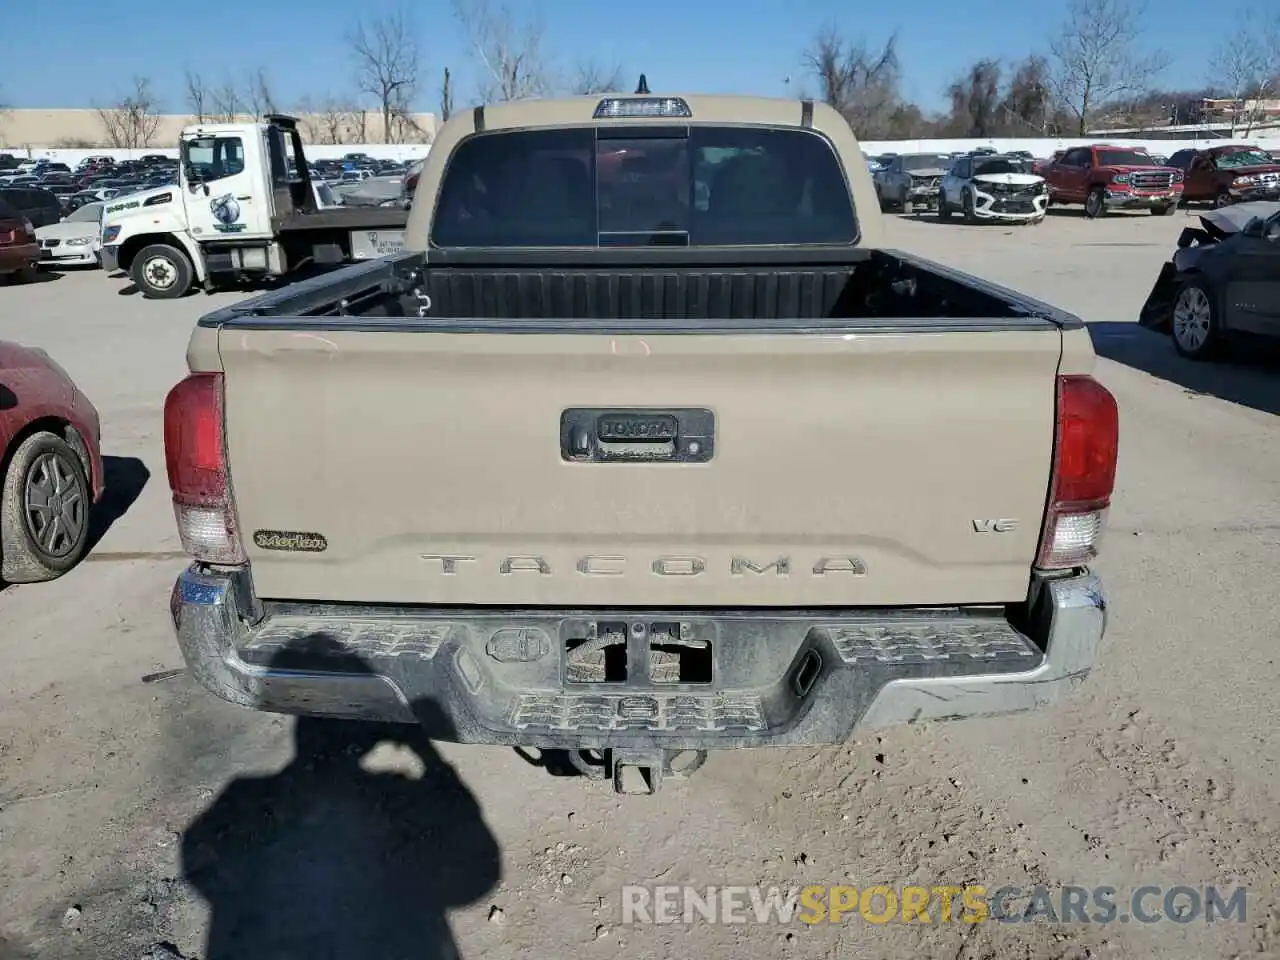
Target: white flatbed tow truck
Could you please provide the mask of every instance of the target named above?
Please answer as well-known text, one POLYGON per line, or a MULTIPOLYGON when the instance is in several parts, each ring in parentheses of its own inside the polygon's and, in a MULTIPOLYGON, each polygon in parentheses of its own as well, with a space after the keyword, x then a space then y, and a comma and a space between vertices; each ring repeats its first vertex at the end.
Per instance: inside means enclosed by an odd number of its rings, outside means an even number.
POLYGON ((175 299, 200 285, 207 291, 239 283, 281 276, 305 266, 343 263, 383 256, 402 249, 408 211, 397 207, 323 207, 318 203, 295 117, 272 115, 257 123, 203 124, 185 127, 179 138, 181 164, 178 184, 113 199, 104 208, 102 228, 102 262, 107 271, 124 270, 146 298, 175 299))

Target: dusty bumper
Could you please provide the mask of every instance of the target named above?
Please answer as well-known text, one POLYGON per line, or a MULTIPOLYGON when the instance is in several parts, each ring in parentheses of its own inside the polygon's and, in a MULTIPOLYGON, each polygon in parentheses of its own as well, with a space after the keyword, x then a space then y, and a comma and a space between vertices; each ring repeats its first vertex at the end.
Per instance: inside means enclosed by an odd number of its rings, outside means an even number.
POLYGON ((1280 183, 1268 183, 1259 185, 1246 187, 1231 188, 1229 192, 1233 201, 1238 202, 1261 201, 1269 201, 1280 200, 1280 183))
POLYGON ((1108 208, 1143 209, 1166 207, 1181 202, 1182 195, 1180 191, 1135 194, 1127 191, 1107 191, 1105 198, 1105 203, 1108 208))
POLYGON ((99 262, 99 255, 94 251, 87 250, 83 252, 69 255, 56 255, 48 251, 42 251, 40 263, 50 265, 67 265, 72 266, 95 265, 99 262))
POLYGON ((1001 714, 1051 704, 1087 675, 1097 656, 1107 617, 1100 581, 1090 574, 1042 583, 1025 635, 997 616, 952 612, 859 611, 782 614, 763 612, 697 614, 681 611, 395 611, 261 605, 253 598, 246 576, 190 568, 175 583, 171 608, 180 646, 194 678, 222 700, 259 710, 395 722, 421 722, 438 739, 558 748, 651 747, 690 749, 841 742, 856 730, 917 721, 1001 714), (630 651, 643 641, 645 630, 708 638, 718 657, 711 683, 661 685, 642 675, 621 684, 567 682, 565 636, 594 631, 606 621, 622 626, 630 651))
POLYGON ((1033 197, 1020 197, 1013 200, 1003 197, 994 197, 983 194, 974 208, 974 214, 981 219, 1016 222, 1041 219, 1046 216, 1048 204, 1048 194, 1041 194, 1033 197))

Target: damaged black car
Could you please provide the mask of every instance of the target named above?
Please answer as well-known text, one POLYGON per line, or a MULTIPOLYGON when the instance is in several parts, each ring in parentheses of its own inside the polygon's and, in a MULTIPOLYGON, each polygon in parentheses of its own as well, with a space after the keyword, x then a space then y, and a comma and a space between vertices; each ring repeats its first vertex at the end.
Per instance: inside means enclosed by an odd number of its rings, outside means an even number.
POLYGON ((1280 202, 1246 202, 1203 212, 1200 227, 1184 228, 1172 259, 1165 263, 1139 317, 1143 327, 1170 332, 1177 353, 1192 359, 1210 359, 1233 339, 1254 336, 1280 338, 1280 202))

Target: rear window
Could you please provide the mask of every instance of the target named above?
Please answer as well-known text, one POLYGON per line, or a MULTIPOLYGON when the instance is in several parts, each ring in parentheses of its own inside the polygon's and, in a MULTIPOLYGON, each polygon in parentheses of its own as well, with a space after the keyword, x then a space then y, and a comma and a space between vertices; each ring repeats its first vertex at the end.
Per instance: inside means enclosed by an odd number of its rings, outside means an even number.
POLYGON ((800 130, 704 126, 687 130, 590 128, 485 133, 463 140, 449 162, 434 217, 432 241, 438 247, 581 247, 817 244, 848 245, 857 239, 856 218, 843 172, 829 142, 813 132, 800 130))

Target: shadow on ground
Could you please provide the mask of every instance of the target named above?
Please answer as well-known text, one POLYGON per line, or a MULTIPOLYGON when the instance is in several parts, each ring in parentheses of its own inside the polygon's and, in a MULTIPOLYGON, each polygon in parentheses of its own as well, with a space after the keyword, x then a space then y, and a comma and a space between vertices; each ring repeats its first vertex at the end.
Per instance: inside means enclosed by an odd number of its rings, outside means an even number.
POLYGON ((186 829, 181 846, 184 878, 207 901, 212 915, 203 960, 313 960, 320 957, 443 960, 460 956, 445 917, 445 910, 477 901, 500 880, 499 847, 483 820, 477 801, 424 735, 452 727, 434 703, 415 706, 424 728, 299 717, 295 724, 295 758, 276 775, 239 777, 186 829), (419 769, 389 772, 369 763, 371 752, 388 744, 409 750, 419 769))
MULTIPOLYGON (((1086 220, 1082 203, 1077 205, 1051 205, 1047 210, 1047 216, 1052 217, 1060 217, 1086 220)), ((1126 217, 1135 217, 1146 218, 1166 215, 1155 215, 1144 209, 1113 209, 1100 216, 1099 220, 1114 219, 1122 219, 1126 217)))
POLYGON ((150 478, 150 471, 140 459, 132 457, 103 456, 104 483, 105 487, 102 498, 92 511, 86 551, 87 558, 113 524, 127 512, 137 500, 150 478))
POLYGON ((1190 361, 1177 354, 1168 333, 1154 331, 1129 322, 1102 321, 1087 323, 1098 355, 1178 385, 1193 394, 1209 395, 1270 414, 1280 414, 1280 348, 1260 343, 1229 350, 1222 359, 1215 361, 1190 361))
POLYGON ((24 277, 19 277, 15 275, 0 275, 0 285, 20 286, 54 282, 63 278, 60 272, 50 272, 42 267, 34 273, 24 277))

